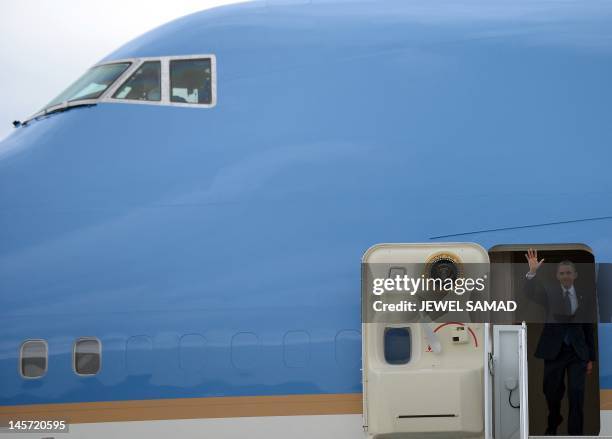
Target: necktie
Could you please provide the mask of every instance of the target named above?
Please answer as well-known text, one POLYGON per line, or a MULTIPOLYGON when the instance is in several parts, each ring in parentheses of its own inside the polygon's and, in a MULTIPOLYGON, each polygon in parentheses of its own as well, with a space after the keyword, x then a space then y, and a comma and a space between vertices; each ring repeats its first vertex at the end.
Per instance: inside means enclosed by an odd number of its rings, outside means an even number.
POLYGON ((572 315, 572 304, 569 290, 564 290, 563 294, 565 301, 566 314, 568 315, 572 315))
MULTIPOLYGON (((565 303, 566 313, 568 316, 572 314, 572 308, 569 289, 568 291, 564 289, 563 292, 564 301, 565 303)), ((571 344, 569 332, 570 332, 570 329, 569 324, 566 328, 564 339, 564 343, 569 346, 571 344)))

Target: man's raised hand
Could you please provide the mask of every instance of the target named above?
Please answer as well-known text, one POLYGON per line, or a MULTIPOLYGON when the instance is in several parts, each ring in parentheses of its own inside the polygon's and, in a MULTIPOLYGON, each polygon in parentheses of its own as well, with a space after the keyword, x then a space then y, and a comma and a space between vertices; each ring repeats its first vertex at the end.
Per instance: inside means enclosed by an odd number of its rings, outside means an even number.
POLYGON ((544 261, 544 257, 542 260, 538 261, 537 256, 537 250, 530 248, 529 247, 528 252, 525 256, 528 262, 529 266, 529 272, 533 274, 535 274, 537 270, 542 264, 544 261))

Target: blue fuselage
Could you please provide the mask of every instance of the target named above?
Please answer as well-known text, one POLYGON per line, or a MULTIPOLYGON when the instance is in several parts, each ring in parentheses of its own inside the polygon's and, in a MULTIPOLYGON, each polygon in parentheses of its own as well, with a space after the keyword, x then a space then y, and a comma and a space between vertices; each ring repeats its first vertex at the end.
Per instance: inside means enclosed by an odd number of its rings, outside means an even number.
MULTIPOLYGON (((352 393, 361 392, 360 259, 367 247, 382 242, 473 241, 487 248, 510 243, 584 243, 592 248, 598 262, 612 262, 611 146, 612 4, 604 2, 448 2, 394 1, 386 3, 315 4, 302 6, 246 4, 188 16, 141 36, 106 59, 209 53, 217 55, 218 105, 207 109, 105 103, 43 117, 19 128, 0 144, 0 405, 216 396, 352 393), (101 373, 92 377, 77 377, 71 366, 73 340, 82 336, 98 336, 103 346, 101 373), (24 380, 18 373, 19 346, 27 339, 47 339, 49 350, 48 373, 40 380, 24 380)), ((612 328, 600 324, 601 388, 612 388, 612 328)))

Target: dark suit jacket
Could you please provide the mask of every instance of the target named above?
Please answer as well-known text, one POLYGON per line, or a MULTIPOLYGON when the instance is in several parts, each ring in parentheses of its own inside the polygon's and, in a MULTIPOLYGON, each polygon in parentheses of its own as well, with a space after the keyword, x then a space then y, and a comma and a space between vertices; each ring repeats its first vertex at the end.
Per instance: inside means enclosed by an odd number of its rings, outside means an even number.
POLYGON ((589 312, 588 300, 576 291, 578 307, 573 317, 566 315, 562 289, 559 284, 554 288, 546 288, 538 279, 538 275, 526 282, 526 294, 537 303, 545 307, 547 314, 547 322, 544 326, 535 354, 537 358, 552 360, 557 357, 563 345, 566 333, 568 334, 570 342, 578 357, 585 361, 596 361, 597 357, 594 341, 594 323, 576 323, 571 320, 583 322, 590 321, 585 315, 580 316, 580 312, 589 312))

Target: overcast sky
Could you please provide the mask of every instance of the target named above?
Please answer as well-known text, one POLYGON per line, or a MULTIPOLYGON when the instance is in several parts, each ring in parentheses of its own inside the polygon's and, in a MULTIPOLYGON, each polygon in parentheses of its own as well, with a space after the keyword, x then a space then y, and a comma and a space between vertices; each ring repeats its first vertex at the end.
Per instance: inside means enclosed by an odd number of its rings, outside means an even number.
POLYGON ((127 41, 157 26, 174 19, 197 11, 225 4, 238 2, 240 0, 175 0, 169 1, 153 0, 106 0, 102 3, 79 0, 24 0, 14 1, 0 1, 0 54, 2 61, 0 71, 0 140, 12 132, 12 120, 22 120, 35 113, 83 73, 90 66, 127 41))

